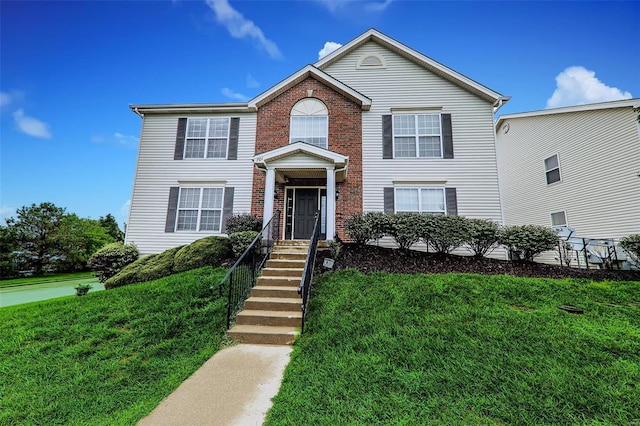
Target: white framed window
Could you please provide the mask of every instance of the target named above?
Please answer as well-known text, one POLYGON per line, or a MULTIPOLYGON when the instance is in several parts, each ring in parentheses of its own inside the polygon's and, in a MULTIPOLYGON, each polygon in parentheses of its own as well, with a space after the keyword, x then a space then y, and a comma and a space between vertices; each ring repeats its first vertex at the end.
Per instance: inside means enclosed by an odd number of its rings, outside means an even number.
POLYGON ((442 158, 442 135, 440 114, 395 114, 393 117, 393 132, 394 154, 394 158, 442 158))
POLYGON ((558 156, 557 154, 552 155, 554 156, 549 157, 544 160, 545 170, 546 179, 547 185, 557 182, 561 181, 560 168, 558 156))
POLYGON ((320 100, 313 98, 305 98, 297 103, 292 109, 291 113, 290 130, 290 143, 303 142, 326 149, 328 149, 328 110, 324 104, 320 100))
POLYGON ((179 192, 177 213, 176 218, 176 231, 207 231, 220 232, 222 222, 224 189, 220 187, 199 188, 197 187, 181 187, 179 192))
POLYGON ((554 212, 550 214, 551 222, 552 227, 564 226, 568 225, 566 217, 566 212, 564 211, 560 211, 558 212, 554 212))
POLYGON ((184 158, 226 158, 229 138, 230 120, 227 116, 217 118, 188 118, 184 150, 184 158))
POLYGON ((395 188, 395 212, 414 212, 446 215, 445 191, 444 188, 395 188))

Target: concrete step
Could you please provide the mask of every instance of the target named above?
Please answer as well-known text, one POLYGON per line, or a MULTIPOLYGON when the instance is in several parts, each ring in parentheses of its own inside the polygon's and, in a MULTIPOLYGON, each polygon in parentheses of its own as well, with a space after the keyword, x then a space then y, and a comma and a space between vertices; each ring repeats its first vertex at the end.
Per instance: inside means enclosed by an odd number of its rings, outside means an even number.
POLYGON ((265 276, 265 277, 269 276, 288 277, 294 277, 301 278, 304 272, 304 268, 272 268, 266 267, 268 268, 263 268, 261 272, 261 276, 265 276))
POLYGON ((277 286, 298 287, 301 281, 301 277, 289 277, 267 276, 260 276, 255 284, 258 286, 277 286))
POLYGON ((282 345, 293 344, 296 338, 299 334, 300 329, 296 327, 276 327, 268 326, 246 325, 237 325, 228 331, 228 335, 234 340, 240 343, 251 344, 267 344, 282 345))
POLYGON ((251 310, 245 310, 237 314, 236 319, 236 325, 253 325, 276 326, 301 327, 302 313, 300 310, 296 311, 273 311, 251 310))
POLYGON ((307 255, 307 251, 301 252, 297 252, 285 251, 277 252, 275 251, 271 253, 271 259, 282 260, 299 260, 306 261, 307 255))
POLYGON ((286 298, 264 297, 254 297, 252 296, 245 300, 244 307, 245 310, 257 310, 280 311, 295 311, 300 309, 301 303, 301 298, 286 298))
POLYGON ((266 268, 296 268, 303 269, 306 262, 304 259, 289 260, 287 259, 269 259, 266 264, 266 268))
POLYGON ((300 297, 297 292, 297 287, 291 286, 256 286, 251 289, 250 297, 257 297, 280 298, 289 298, 296 299, 300 302, 300 297))
POLYGON ((304 246, 308 247, 310 242, 309 240, 277 240, 275 246, 304 246))

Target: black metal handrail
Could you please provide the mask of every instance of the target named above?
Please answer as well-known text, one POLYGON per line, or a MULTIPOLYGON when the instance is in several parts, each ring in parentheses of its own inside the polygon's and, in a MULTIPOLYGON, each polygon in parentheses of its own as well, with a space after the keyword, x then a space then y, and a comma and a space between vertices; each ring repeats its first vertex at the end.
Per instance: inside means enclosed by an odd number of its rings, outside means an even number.
POLYGON ((227 313, 227 329, 229 328, 233 319, 242 306, 252 288, 255 284, 258 275, 264 266, 269 257, 276 240, 278 240, 280 219, 280 211, 276 211, 272 217, 262 230, 231 268, 219 284, 220 296, 223 296, 225 288, 228 290, 227 313))
POLYGON ((319 212, 316 212, 315 217, 315 221, 313 231, 310 240, 307 258, 298 292, 301 296, 302 300, 301 311, 302 309, 302 322, 301 333, 303 333, 307 309, 310 298, 317 248, 320 232, 320 216, 319 212))

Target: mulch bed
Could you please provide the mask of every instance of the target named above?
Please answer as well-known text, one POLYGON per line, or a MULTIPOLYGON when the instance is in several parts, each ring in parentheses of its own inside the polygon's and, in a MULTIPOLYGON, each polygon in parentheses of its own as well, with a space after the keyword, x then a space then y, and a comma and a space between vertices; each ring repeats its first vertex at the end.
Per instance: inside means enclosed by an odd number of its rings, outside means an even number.
MULTIPOLYGON (((477 259, 470 256, 442 255, 417 251, 404 251, 375 246, 360 247, 354 244, 343 243, 341 254, 335 263, 333 270, 357 269, 364 273, 380 271, 390 273, 475 273, 489 275, 499 275, 506 274, 514 276, 562 279, 563 278, 581 278, 598 281, 640 281, 640 271, 581 269, 530 262, 514 262, 503 260, 483 258, 477 259)), ((330 258, 332 254, 327 250, 318 252, 316 264, 316 273, 326 270, 322 265, 325 258, 330 258)))

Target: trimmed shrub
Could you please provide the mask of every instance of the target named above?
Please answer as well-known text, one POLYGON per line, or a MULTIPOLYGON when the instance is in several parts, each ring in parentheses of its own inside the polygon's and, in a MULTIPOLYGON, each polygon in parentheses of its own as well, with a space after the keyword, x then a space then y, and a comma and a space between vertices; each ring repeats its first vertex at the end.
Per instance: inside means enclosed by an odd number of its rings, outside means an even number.
POLYGON ((237 215, 233 215, 228 218, 226 224, 226 233, 229 235, 239 232, 248 231, 254 231, 258 232, 262 230, 262 219, 254 215, 248 214, 241 214, 237 215))
POLYGON ((545 251, 553 249, 558 245, 559 239, 556 233, 552 230, 546 227, 534 225, 525 225, 521 226, 515 226, 507 227, 503 230, 501 238, 501 243, 509 249, 513 260, 533 261, 533 258, 545 251))
POLYGON ((100 249, 89 259, 88 264, 91 269, 95 272, 99 281, 103 283, 108 279, 120 272, 125 266, 137 260, 139 256, 139 251, 134 244, 128 244, 126 245, 121 242, 117 242, 106 245, 100 249))
POLYGON ((493 221, 480 219, 467 219, 467 229, 468 233, 466 243, 469 249, 475 257, 484 257, 500 245, 500 237, 501 231, 499 225, 493 221))
POLYGON ((190 244, 185 246, 175 254, 173 269, 175 273, 181 272, 206 266, 211 266, 215 267, 220 265, 222 261, 230 256, 231 252, 230 239, 225 237, 215 236, 211 236, 197 240, 190 244))
POLYGON ((428 242, 436 253, 447 254, 459 247, 469 239, 468 224, 468 219, 462 216, 429 215, 422 220, 428 224, 422 228, 425 229, 428 236, 428 242))
POLYGON ((250 245, 259 233, 260 232, 254 231, 241 231, 229 235, 230 243, 233 253, 237 256, 241 256, 244 252, 250 245))
POLYGON ((401 250, 407 250, 421 238, 422 234, 422 226, 424 218, 424 214, 407 212, 405 213, 400 213, 390 216, 390 223, 388 229, 388 233, 395 241, 398 246, 401 250))
POLYGON ((619 240, 619 244, 629 255, 636 265, 640 266, 640 234, 631 234, 633 235, 626 236, 619 240))
POLYGON ((185 246, 178 246, 158 254, 154 254, 141 258, 127 266, 114 276, 108 279, 105 283, 105 289, 109 289, 135 283, 150 281, 170 275, 174 273, 174 259, 177 252, 185 246))
POLYGON ((381 238, 388 233, 391 221, 391 216, 385 213, 379 212, 369 212, 363 215, 361 214, 355 214, 350 218, 345 220, 345 233, 357 244, 364 245, 369 241, 381 238))

